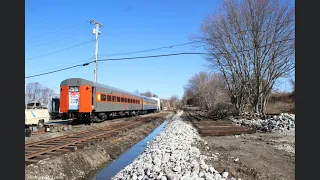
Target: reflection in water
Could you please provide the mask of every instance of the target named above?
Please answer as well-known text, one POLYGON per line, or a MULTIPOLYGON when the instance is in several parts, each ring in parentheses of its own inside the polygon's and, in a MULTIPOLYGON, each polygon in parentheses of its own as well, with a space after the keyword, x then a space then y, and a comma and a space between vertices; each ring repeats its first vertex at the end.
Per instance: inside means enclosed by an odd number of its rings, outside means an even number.
POLYGON ((134 159, 138 157, 144 151, 147 146, 147 143, 160 133, 163 128, 164 128, 168 121, 166 120, 151 133, 141 141, 136 144, 118 158, 103 169, 97 174, 93 177, 92 176, 91 180, 98 180, 102 179, 104 180, 108 180, 115 175, 121 170, 128 165, 132 163, 134 159))

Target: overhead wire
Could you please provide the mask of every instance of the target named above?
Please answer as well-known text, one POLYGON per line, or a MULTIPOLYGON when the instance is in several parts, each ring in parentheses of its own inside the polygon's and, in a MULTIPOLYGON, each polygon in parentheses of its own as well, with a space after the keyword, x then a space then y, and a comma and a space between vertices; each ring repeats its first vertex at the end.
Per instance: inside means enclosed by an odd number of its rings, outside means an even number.
MULTIPOLYGON (((186 43, 172 45, 160 47, 158 48, 149 49, 145 50, 135 51, 123 53, 117 53, 105 55, 101 55, 101 54, 98 56, 107 57, 115 56, 126 55, 140 53, 153 51, 165 49, 170 48, 181 46, 182 46, 195 43, 202 42, 204 41, 201 40, 196 40, 198 41, 194 41, 186 43)), ((249 29, 248 29, 246 30, 240 31, 234 34, 250 31, 249 29)), ((295 21, 291 19, 291 20, 286 21, 281 24, 287 23, 291 21, 295 21)), ((274 26, 277 26, 275 25, 274 25, 270 27, 269 26, 268 30, 274 26)), ((260 32, 264 32, 267 30, 264 30, 260 32)), ((77 63, 84 62, 82 61, 78 62, 75 63, 77 63)), ((67 64, 66 66, 68 66, 67 64)), ((64 65, 63 67, 65 67, 64 65)))
MULTIPOLYGON (((110 61, 123 60, 142 59, 149 58, 153 58, 169 56, 188 55, 213 55, 213 53, 209 53, 195 52, 181 52, 183 53, 165 54, 148 56, 132 57, 120 58, 106 59, 102 59, 96 60, 100 62, 103 61, 110 61)), ((81 66, 86 66, 96 61, 92 61, 85 63, 76 65, 53 71, 35 75, 25 77, 25 78, 29 78, 34 77, 41 76, 65 70, 81 66)), ((296 38, 290 38, 290 39, 278 41, 263 45, 259 47, 265 47, 273 44, 282 42, 287 41, 293 40, 296 38)), ((249 48, 251 49, 240 50, 242 51, 237 51, 237 53, 254 50, 256 48, 249 48)), ((216 55, 223 54, 227 54, 225 53, 214 53, 216 55)), ((233 53, 235 53, 234 51, 233 53)))
POLYGON ((46 56, 58 53, 64 51, 74 48, 80 46, 93 42, 95 40, 92 40, 84 42, 83 43, 72 46, 67 48, 56 51, 49 53, 38 56, 37 56, 30 58, 26 59, 27 61, 30 60, 46 56))
POLYGON ((77 24, 78 25, 73 25, 70 27, 61 29, 56 31, 50 32, 46 34, 34 37, 29 39, 29 40, 36 39, 41 37, 48 36, 48 35, 57 33, 63 31, 71 29, 73 29, 80 26, 81 25, 88 23, 89 23, 89 21, 85 21, 85 22, 77 24))
POLYGON ((124 55, 133 54, 147 52, 159 50, 163 49, 172 48, 180 46, 182 46, 195 43, 199 42, 201 41, 193 41, 191 42, 185 43, 172 45, 168 46, 165 46, 157 48, 144 50, 139 51, 135 51, 124 53, 117 53, 105 55, 99 55, 105 57, 117 56, 124 55))
POLYGON ((69 66, 81 63, 84 63, 89 61, 95 57, 93 56, 89 57, 91 58, 85 60, 73 63, 70 64, 57 67, 44 70, 36 72, 31 73, 27 74, 30 76, 31 75, 40 73, 49 71, 58 69, 69 66))
MULTIPOLYGON (((49 44, 55 42, 62 41, 60 40, 65 40, 67 38, 73 37, 81 33, 82 32, 79 32, 78 31, 82 30, 83 29, 79 29, 76 31, 74 31, 70 33, 65 33, 67 34, 71 34, 71 35, 61 38, 54 40, 47 42, 49 41, 42 43, 41 42, 35 45, 31 46, 29 44, 33 44, 35 42, 32 42, 28 43, 28 45, 25 46, 35 47, 40 46, 45 44, 49 44), (78 32, 77 34, 74 32, 78 32)), ((53 38, 47 38, 43 40, 51 39, 53 38)))

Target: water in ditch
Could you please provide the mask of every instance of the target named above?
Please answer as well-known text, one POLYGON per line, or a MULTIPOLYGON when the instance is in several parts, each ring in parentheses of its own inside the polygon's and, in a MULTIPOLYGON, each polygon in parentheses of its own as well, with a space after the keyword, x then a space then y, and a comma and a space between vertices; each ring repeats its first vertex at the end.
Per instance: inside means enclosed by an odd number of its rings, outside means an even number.
POLYGON ((99 172, 89 179, 94 180, 98 180, 102 179, 104 180, 108 180, 115 175, 121 170, 125 167, 133 162, 133 160, 143 153, 148 144, 146 143, 150 141, 162 131, 166 124, 167 124, 168 120, 165 120, 162 124, 153 130, 149 135, 139 142, 137 143, 124 153, 117 159, 109 164, 99 172))

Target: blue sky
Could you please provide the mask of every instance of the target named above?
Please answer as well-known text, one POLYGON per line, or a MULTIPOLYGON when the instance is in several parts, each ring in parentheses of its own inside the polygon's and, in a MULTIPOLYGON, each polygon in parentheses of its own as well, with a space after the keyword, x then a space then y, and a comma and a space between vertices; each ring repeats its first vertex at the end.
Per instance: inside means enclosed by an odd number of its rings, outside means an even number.
MULTIPOLYGON (((141 0, 137 1, 111 1, 101 0, 89 1, 59 0, 26 0, 25 5, 26 12, 25 21, 25 59, 25 72, 26 76, 37 74, 60 67, 84 62, 94 57, 94 42, 88 43, 57 53, 46 55, 46 54, 64 49, 90 41, 94 38, 92 31, 93 26, 86 21, 94 19, 105 25, 99 30, 103 33, 99 36, 99 59, 107 58, 109 54, 137 51, 184 43, 188 42, 190 36, 198 32, 202 21, 209 14, 216 10, 220 0, 204 0, 200 1, 188 0, 168 1, 170 0, 154 1, 141 0)), ((100 62, 98 66, 98 82, 132 92, 138 89, 141 92, 149 90, 163 98, 168 98, 172 95, 183 96, 183 87, 190 77, 202 70, 208 70, 205 66, 206 62, 201 55, 184 55, 178 56, 120 61, 112 61, 100 62)), ((61 81, 68 78, 78 77, 93 80, 93 74, 94 64, 39 77, 29 78, 27 82, 38 82, 45 86, 55 89, 58 94, 61 81)), ((138 56, 154 55, 181 52, 198 52, 202 49, 194 49, 189 45, 174 48, 142 53, 118 56, 112 56, 108 58, 116 58, 138 56)), ((291 90, 290 85, 284 80, 280 85, 279 90, 291 90)))

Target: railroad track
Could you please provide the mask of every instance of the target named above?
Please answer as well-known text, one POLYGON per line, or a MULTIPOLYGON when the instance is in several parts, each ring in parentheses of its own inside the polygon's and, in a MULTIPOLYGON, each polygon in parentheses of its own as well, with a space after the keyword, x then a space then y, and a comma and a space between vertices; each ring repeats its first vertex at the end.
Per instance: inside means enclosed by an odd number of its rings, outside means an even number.
POLYGON ((142 124, 149 122, 153 119, 156 119, 162 116, 157 116, 155 117, 147 117, 139 119, 130 120, 130 121, 115 122, 106 126, 78 132, 71 134, 43 140, 36 142, 25 144, 25 166, 38 162, 40 160, 48 158, 62 154, 76 151, 77 149, 81 149, 85 147, 95 143, 114 136, 119 133, 128 129, 131 129, 142 124))
POLYGON ((246 127, 238 126, 228 121, 223 121, 219 120, 215 121, 204 117, 195 112, 195 115, 189 111, 187 115, 193 125, 198 131, 202 136, 221 136, 232 135, 249 134, 254 133, 257 131, 255 129, 251 129, 246 127))

